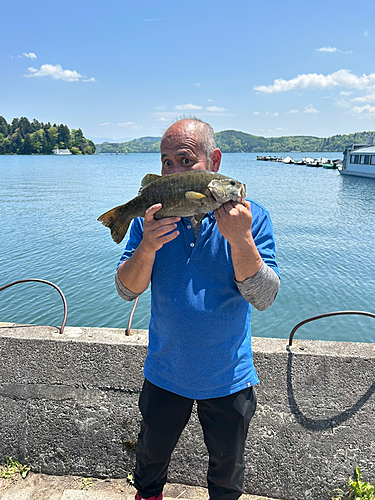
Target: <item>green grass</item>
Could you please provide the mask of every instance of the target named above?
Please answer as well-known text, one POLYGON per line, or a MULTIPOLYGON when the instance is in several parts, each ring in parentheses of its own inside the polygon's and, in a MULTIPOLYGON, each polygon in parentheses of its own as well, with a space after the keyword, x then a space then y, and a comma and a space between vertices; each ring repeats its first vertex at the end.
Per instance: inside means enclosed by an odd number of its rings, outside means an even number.
POLYGON ((348 481, 348 490, 345 494, 342 490, 337 490, 338 496, 333 497, 332 500, 375 500, 375 483, 371 485, 369 482, 362 481, 362 475, 360 470, 358 466, 356 468, 356 481, 350 477, 348 481))
POLYGON ((80 478, 82 479, 81 489, 93 487, 93 484, 91 478, 84 477, 80 478))
POLYGON ((12 457, 7 457, 5 465, 0 466, 0 477, 7 479, 14 479, 19 473, 24 480, 30 470, 30 467, 23 465, 17 461, 13 461, 12 457))

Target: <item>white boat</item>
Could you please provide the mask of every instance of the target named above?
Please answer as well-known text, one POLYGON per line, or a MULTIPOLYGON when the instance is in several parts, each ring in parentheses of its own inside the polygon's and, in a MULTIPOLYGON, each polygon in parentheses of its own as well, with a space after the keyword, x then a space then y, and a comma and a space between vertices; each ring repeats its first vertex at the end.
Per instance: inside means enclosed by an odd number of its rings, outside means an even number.
POLYGON ((339 167, 340 174, 345 175, 364 177, 375 178, 375 137, 368 137, 365 144, 355 144, 345 147, 342 167, 339 167))
POLYGON ((285 164, 293 164, 296 162, 290 157, 288 156, 281 161, 285 164))
POLYGON ((69 149, 55 149, 51 152, 55 155, 72 155, 72 154, 69 149))

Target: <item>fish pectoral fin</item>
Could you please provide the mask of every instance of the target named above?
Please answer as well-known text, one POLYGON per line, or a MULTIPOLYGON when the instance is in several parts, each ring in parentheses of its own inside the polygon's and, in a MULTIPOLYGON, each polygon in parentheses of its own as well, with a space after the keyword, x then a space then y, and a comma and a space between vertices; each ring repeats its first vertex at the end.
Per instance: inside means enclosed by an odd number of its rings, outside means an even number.
POLYGON ((157 174, 153 174, 151 173, 145 175, 141 182, 141 187, 139 190, 138 194, 140 194, 145 187, 157 179, 159 179, 161 176, 157 174))
POLYGON ((197 224, 201 222, 205 214, 203 213, 201 214, 197 214, 192 217, 191 218, 191 223, 193 227, 197 225, 197 224))
POLYGON ((203 194, 198 192, 191 191, 187 191, 185 194, 186 199, 194 203, 201 203, 204 199, 208 198, 203 194))

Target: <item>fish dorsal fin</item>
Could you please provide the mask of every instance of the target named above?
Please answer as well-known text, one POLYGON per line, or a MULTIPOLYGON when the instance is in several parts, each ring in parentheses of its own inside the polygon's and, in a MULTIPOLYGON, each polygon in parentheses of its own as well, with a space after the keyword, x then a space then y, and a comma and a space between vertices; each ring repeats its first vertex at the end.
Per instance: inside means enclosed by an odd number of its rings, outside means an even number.
POLYGON ((185 194, 186 199, 194 203, 200 203, 206 198, 207 198, 204 194, 197 192, 191 191, 187 191, 185 194))
POLYGON ((139 191, 141 192, 143 188, 144 188, 151 183, 157 179, 159 179, 161 176, 157 174, 153 174, 151 173, 145 175, 141 182, 141 187, 139 191))

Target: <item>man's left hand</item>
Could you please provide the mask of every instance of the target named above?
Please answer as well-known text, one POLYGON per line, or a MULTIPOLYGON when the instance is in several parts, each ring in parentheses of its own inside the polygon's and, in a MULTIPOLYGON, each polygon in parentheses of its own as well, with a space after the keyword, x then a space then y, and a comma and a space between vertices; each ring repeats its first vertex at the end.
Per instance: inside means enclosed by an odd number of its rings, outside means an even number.
POLYGON ((218 228, 223 237, 226 238, 231 245, 243 245, 248 239, 252 240, 251 230, 252 218, 250 203, 246 200, 243 204, 233 201, 229 201, 217 209, 214 212, 218 228))
POLYGON ((225 203, 214 212, 218 229, 222 235, 229 243, 231 247, 231 257, 237 281, 242 281, 256 274, 262 266, 262 260, 252 236, 251 227, 252 222, 251 205, 247 200, 242 204, 233 201, 225 203))

